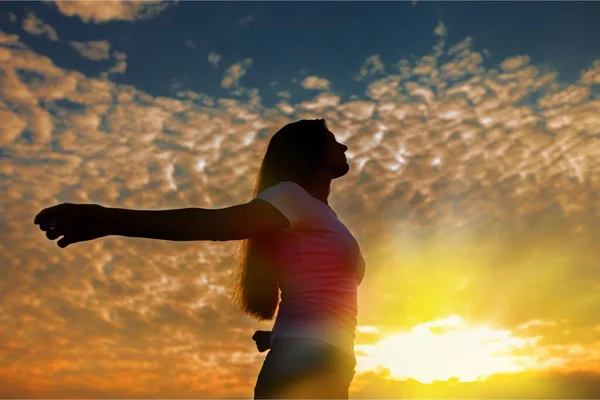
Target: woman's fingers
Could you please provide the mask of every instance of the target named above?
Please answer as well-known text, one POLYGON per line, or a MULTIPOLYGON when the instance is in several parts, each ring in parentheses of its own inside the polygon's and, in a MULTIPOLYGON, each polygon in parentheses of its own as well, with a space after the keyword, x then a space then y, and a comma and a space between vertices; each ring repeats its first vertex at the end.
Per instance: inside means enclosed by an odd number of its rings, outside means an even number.
POLYGON ((42 224, 48 221, 55 220, 60 209, 64 209, 64 204, 57 204, 59 205, 52 206, 44 209, 38 213, 34 219, 34 224, 42 224))
POLYGON ((40 229, 43 231, 47 231, 53 228, 55 228, 58 223, 58 220, 54 219, 53 220, 47 221, 43 221, 40 225, 40 229))
POLYGON ((53 240, 64 234, 57 228, 55 228, 47 231, 46 230, 46 235, 48 239, 53 240))
POLYGON ((64 248, 68 246, 68 245, 72 243, 65 237, 64 237, 57 242, 57 243, 60 248, 64 248))

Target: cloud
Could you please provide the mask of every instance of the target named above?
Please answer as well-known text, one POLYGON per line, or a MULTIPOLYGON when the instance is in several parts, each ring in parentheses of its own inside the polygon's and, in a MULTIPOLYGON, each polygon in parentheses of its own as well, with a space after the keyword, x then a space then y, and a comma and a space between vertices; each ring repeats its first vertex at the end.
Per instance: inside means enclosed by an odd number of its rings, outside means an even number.
POLYGON ((190 90, 184 90, 176 92, 176 97, 184 99, 194 101, 198 101, 205 105, 210 107, 215 105, 214 99, 206 94, 200 93, 195 92, 190 90))
POLYGON ((175 2, 168 2, 149 0, 136 1, 118 0, 107 2, 100 2, 91 0, 69 1, 58 0, 46 3, 55 5, 62 14, 69 16, 76 16, 86 23, 91 22, 98 24, 105 23, 111 21, 134 21, 140 19, 147 19, 152 18, 166 10, 169 7, 175 4, 175 2))
POLYGON ((102 72, 100 76, 105 79, 111 75, 118 74, 122 74, 126 72, 127 66, 127 55, 122 52, 113 52, 113 57, 116 61, 116 63, 106 71, 102 72))
POLYGON ((116 61, 115 64, 106 71, 101 73, 102 78, 106 78, 111 74, 120 74, 125 73, 127 66, 127 56, 124 52, 115 51, 111 53, 111 44, 107 41, 96 40, 96 41, 81 42, 73 41, 70 42, 72 47, 76 49, 78 53, 87 58, 94 61, 100 61, 110 59, 111 57, 116 61))
POLYGON ((58 35, 55 29, 49 25, 44 23, 41 19, 37 18, 34 13, 30 12, 27 16, 23 21, 23 29, 27 32, 33 35, 41 35, 45 36, 52 41, 58 41, 59 39, 58 35))
POLYGON ((351 102, 347 102, 343 104, 339 107, 340 112, 347 118, 351 120, 359 121, 363 121, 372 117, 376 107, 375 103, 366 101, 353 101, 351 102))
POLYGON ((327 93, 323 93, 310 100, 308 100, 298 104, 297 107, 302 110, 306 110, 311 111, 311 114, 315 114, 324 113, 330 109, 334 108, 340 105, 341 99, 339 96, 327 93))
POLYGON ((209 63, 210 63, 216 67, 218 67, 218 64, 222 56, 214 52, 210 52, 212 53, 209 53, 208 58, 209 63))
POLYGON ((0 145, 5 146, 11 144, 21 133, 26 126, 28 122, 23 118, 16 114, 12 111, 8 109, 0 109, 0 119, 5 122, 0 126, 0 145))
MULTIPOLYGON (((231 65, 227 70, 221 84, 222 88, 230 88, 238 85, 241 77, 245 76, 248 69, 252 63, 252 59, 246 58, 244 61, 231 65)), ((219 60, 213 57, 213 61, 216 63, 219 60)), ((209 62, 211 57, 209 54, 209 62)))
POLYGON ((356 378, 351 390, 351 397, 361 399, 392 398, 400 397, 417 399, 422 398, 444 398, 448 399, 487 398, 521 399, 536 398, 594 398, 600 389, 598 374, 590 373, 571 373, 558 371, 552 372, 512 374, 500 374, 483 381, 463 383, 454 378, 446 381, 437 381, 431 384, 424 384, 411 379, 399 381, 391 379, 386 370, 362 375, 356 378))
POLYGON ((21 42, 20 41, 19 36, 15 34, 11 34, 4 32, 0 32, 0 44, 4 46, 11 47, 19 47, 23 48, 26 46, 21 42))
POLYGON ((354 79, 358 81, 376 74, 382 74, 386 71, 383 63, 381 60, 379 55, 372 55, 366 59, 358 74, 354 79))
POLYGON ((125 53, 121 52, 114 52, 113 54, 115 59, 117 60, 117 63, 107 71, 110 73, 116 74, 120 73, 124 73, 126 69, 127 65, 126 61, 127 57, 125 53))
POLYGON ((190 48, 195 50, 197 49, 197 45, 196 45, 195 41, 191 40, 186 40, 185 45, 190 48))
POLYGON ((330 82, 326 79, 315 76, 307 76, 302 82, 302 86, 306 89, 317 89, 328 90, 330 87, 330 82))
POLYGON ((247 15, 239 20, 238 22, 238 26, 242 28, 246 28, 253 20, 254 22, 254 16, 250 15, 247 15))
MULTIPOLYGON (((366 279, 360 287, 358 345, 369 344, 452 312, 467 320, 504 329, 523 337, 540 337, 532 353, 541 366, 555 363, 557 370, 493 376, 486 382, 463 383, 452 380, 427 386, 414 381, 397 381, 381 370, 357 374, 351 392, 353 398, 410 396, 434 397, 496 396, 592 397, 597 391, 600 351, 598 340, 598 238, 600 234, 599 109, 596 79, 600 60, 583 70, 579 82, 560 82, 556 71, 540 68, 520 54, 488 67, 469 38, 453 45, 434 64, 435 52, 414 61, 397 62, 398 71, 387 74, 372 61, 376 75, 365 75, 366 96, 350 101, 326 92, 291 103, 288 88, 278 88, 284 99, 272 108, 261 104, 258 89, 238 88, 249 100, 223 99, 181 89, 176 98, 155 96, 134 87, 64 69, 21 43, 18 36, 0 32, 0 99, 0 143, 4 157, 0 167, 2 199, 0 262, 2 308, 0 397, 165 397, 248 398, 263 358, 250 339, 254 330, 271 328, 242 317, 227 298, 237 243, 181 243, 112 237, 60 249, 31 223, 38 210, 63 202, 86 202, 131 209, 220 208, 248 200, 268 138, 286 123, 302 118, 326 117, 331 129, 348 148, 350 173, 334 183, 330 204, 357 238, 367 261, 366 279)), ((224 87, 235 88, 251 63, 250 58, 227 69, 224 87)), ((116 60, 126 62, 124 53, 112 52, 116 60)))
POLYGON ((505 71, 510 71, 517 70, 521 68, 522 68, 528 64, 530 60, 528 56, 524 55, 526 56, 515 56, 505 60, 501 63, 500 67, 505 71))
POLYGON ((286 98, 286 99, 291 97, 291 95, 292 95, 290 90, 285 90, 277 92, 277 96, 282 98, 286 98))
POLYGON ((445 25, 443 22, 444 21, 439 21, 438 24, 434 30, 434 34, 437 36, 443 37, 447 35, 447 33, 445 25))
POLYGON ((600 85, 600 60, 596 60, 593 66, 587 70, 582 72, 582 81, 587 84, 591 84, 600 85))
POLYGON ((108 59, 110 58, 110 43, 107 41, 98 40, 94 41, 83 42, 73 41, 69 42, 76 51, 80 54, 85 57, 91 60, 98 61, 108 59))

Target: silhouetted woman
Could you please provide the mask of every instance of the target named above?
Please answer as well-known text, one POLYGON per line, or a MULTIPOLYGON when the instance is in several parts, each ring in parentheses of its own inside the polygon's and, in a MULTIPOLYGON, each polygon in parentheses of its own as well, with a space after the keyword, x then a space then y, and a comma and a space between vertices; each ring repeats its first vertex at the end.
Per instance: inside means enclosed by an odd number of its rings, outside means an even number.
POLYGON ((269 343, 264 347, 270 347, 256 382, 254 398, 348 398, 348 390, 355 371, 354 341, 357 318, 357 288, 363 278, 365 265, 358 243, 328 204, 331 181, 344 175, 350 170, 344 153, 348 147, 339 143, 323 119, 299 121, 286 125, 271 138, 261 165, 252 200, 247 203, 220 209, 192 208, 156 211, 147 211, 107 208, 94 204, 62 204, 42 210, 34 220, 52 241, 62 235, 58 247, 111 235, 179 241, 209 240, 214 241, 243 240, 235 300, 244 312, 258 320, 271 320, 278 310, 269 343))

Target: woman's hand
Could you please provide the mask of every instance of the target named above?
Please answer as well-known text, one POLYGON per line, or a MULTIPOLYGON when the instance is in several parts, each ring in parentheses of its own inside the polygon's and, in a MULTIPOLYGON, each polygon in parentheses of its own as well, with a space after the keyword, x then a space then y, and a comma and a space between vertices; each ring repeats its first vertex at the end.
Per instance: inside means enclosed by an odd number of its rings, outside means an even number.
POLYGON ((39 225, 41 230, 46 232, 47 239, 54 240, 61 236, 63 236, 57 243, 59 247, 64 248, 71 244, 87 241, 103 237, 108 235, 106 208, 100 205, 94 204, 79 204, 64 203, 44 209, 37 214, 34 220, 34 224, 39 225))

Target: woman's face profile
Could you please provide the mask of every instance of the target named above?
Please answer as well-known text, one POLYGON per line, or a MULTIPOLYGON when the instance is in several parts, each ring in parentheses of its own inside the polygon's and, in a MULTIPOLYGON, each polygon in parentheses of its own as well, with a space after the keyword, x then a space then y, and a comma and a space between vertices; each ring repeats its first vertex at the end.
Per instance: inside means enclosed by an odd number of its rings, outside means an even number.
POLYGON ((333 133, 328 129, 326 129, 327 143, 323 162, 324 168, 332 173, 332 179, 338 178, 347 174, 350 168, 346 158, 345 153, 348 147, 338 142, 333 133))

